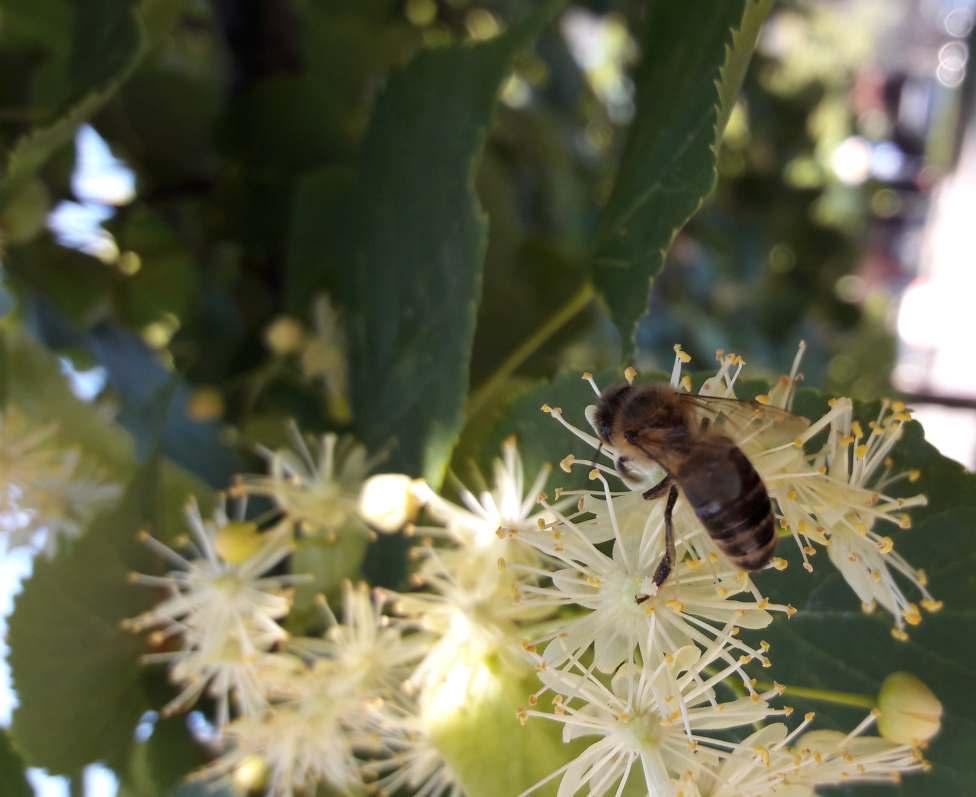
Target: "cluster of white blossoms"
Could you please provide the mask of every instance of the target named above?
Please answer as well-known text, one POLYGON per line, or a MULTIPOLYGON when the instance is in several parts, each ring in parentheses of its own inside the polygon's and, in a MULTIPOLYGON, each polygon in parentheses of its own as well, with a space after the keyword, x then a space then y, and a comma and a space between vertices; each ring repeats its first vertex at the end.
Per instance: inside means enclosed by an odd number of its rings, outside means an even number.
POLYGON ((0 412, 0 534, 7 549, 22 547, 36 548, 50 557, 57 551, 59 540, 77 538, 95 514, 118 498, 121 491, 119 486, 107 479, 98 467, 84 459, 77 448, 66 447, 59 442, 56 425, 37 426, 15 407, 10 406, 0 412))
MULTIPOLYGON (((268 475, 242 477, 231 492, 239 501, 230 515, 223 501, 209 521, 191 504, 185 555, 146 535, 147 544, 174 569, 164 576, 133 575, 134 581, 167 591, 161 603, 125 624, 132 630, 151 630, 149 661, 165 661, 180 691, 165 710, 186 709, 205 693, 216 700, 220 749, 199 777, 229 777, 278 797, 313 792, 316 785, 433 797, 461 797, 464 755, 480 757, 482 745, 519 754, 518 738, 468 741, 459 754, 456 734, 478 732, 469 722, 505 683, 540 683, 511 721, 558 723, 575 756, 523 793, 529 794, 557 780, 559 797, 640 794, 658 797, 811 797, 818 786, 854 781, 885 781, 927 766, 919 750, 939 729, 942 707, 924 686, 907 676, 894 679, 872 712, 851 733, 810 729, 812 713, 789 729, 783 686, 756 677, 772 665, 769 645, 750 634, 795 614, 792 606, 770 602, 718 549, 682 497, 674 508, 677 559, 669 577, 659 587, 651 577, 665 549, 665 502, 641 494, 661 473, 655 466, 620 479, 612 447, 568 422, 559 408, 544 409, 607 459, 601 463, 563 458, 563 470, 584 467, 596 489, 546 494, 549 466, 527 480, 514 437, 505 441, 490 483, 475 491, 456 484, 456 504, 422 482, 397 473, 366 477, 376 463, 362 447, 329 434, 311 446, 295 431, 293 449, 266 451, 268 475), (299 573, 285 574, 287 558, 308 535, 323 539, 401 529, 415 540, 410 591, 388 592, 344 582, 339 612, 320 597, 321 621, 309 629, 306 616, 285 627, 299 573), (270 499, 275 507, 255 522, 245 520, 246 498, 270 499), (424 523, 412 522, 422 505, 424 523), (880 736, 867 734, 877 720, 880 736)), ((837 399, 820 421, 788 423, 789 436, 769 418, 786 419, 798 379, 797 366, 759 403, 770 405, 736 439, 764 479, 784 532, 798 541, 805 566, 815 545, 824 546, 866 604, 890 610, 900 636, 920 615, 895 578, 916 585, 924 608, 938 609, 923 582, 877 530, 883 521, 905 526, 904 510, 924 500, 890 498, 884 490, 898 478, 885 463, 907 415, 901 406, 886 406, 866 435, 852 418, 851 401, 837 399)), ((742 359, 729 355, 702 388, 703 395, 732 398, 742 359)), ((689 358, 678 348, 672 382, 676 390, 691 389, 680 368, 689 358)))
MULTIPOLYGON (((928 727, 918 738, 897 740, 864 736, 875 714, 849 734, 807 730, 812 714, 791 732, 781 723, 767 724, 740 743, 710 732, 755 725, 793 712, 773 702, 784 690, 775 684, 763 691, 748 666, 771 667, 768 644, 740 639, 740 629, 761 630, 779 613, 791 617, 795 609, 765 599, 747 573, 736 569, 712 540, 682 495, 674 508, 676 565, 660 587, 651 578, 665 551, 665 498, 646 499, 642 493, 665 475, 654 463, 630 463, 626 480, 613 469, 617 454, 613 446, 567 421, 561 408, 542 408, 606 459, 607 463, 564 457, 562 468, 585 467, 598 490, 556 492, 577 501, 571 514, 549 506, 554 519, 519 533, 516 538, 541 556, 544 566, 513 563, 511 569, 539 580, 520 587, 525 605, 564 609, 559 618, 525 646, 536 662, 542 684, 519 719, 544 718, 562 724, 565 741, 589 737, 593 744, 549 778, 560 778, 559 794, 622 795, 636 777, 653 796, 811 794, 815 786, 857 780, 887 780, 926 766, 918 750, 934 731, 928 727)), ((885 404, 867 435, 853 418, 850 399, 833 400, 825 416, 810 424, 789 414, 798 380, 799 353, 792 372, 753 405, 703 401, 700 406, 717 408, 709 421, 721 425, 747 455, 768 489, 783 534, 795 538, 806 570, 815 545, 822 545, 869 610, 877 603, 893 614, 897 639, 922 618, 917 605, 906 598, 896 575, 918 588, 924 608, 934 611, 940 606, 925 589, 925 578, 894 552, 892 540, 876 530, 884 521, 906 529, 905 509, 925 503, 923 497, 893 498, 884 489, 902 476, 892 474, 888 456, 909 416, 903 406, 885 404), (745 423, 736 420, 742 406, 748 409, 745 423)), ((701 385, 700 396, 733 399, 743 359, 719 353, 719 371, 701 385)), ((691 391, 691 380, 680 372, 690 357, 677 346, 670 387, 682 393, 691 391)), ((596 431, 596 407, 582 412, 596 431)), ((782 571, 788 561, 775 557, 768 566, 782 571)))
POLYGON ((166 715, 190 708, 204 695, 214 700, 222 754, 196 776, 202 778, 230 776, 253 788, 257 783, 275 796, 314 791, 317 783, 343 790, 369 783, 381 789, 416 788, 418 794, 460 794, 450 770, 437 755, 419 718, 418 693, 404 687, 434 642, 411 621, 389 615, 387 594, 345 581, 341 587, 341 612, 337 615, 320 595, 320 636, 292 636, 283 625, 292 609, 294 586, 312 579, 307 575, 281 573, 300 539, 312 535, 333 543, 345 535, 403 527, 416 503, 413 481, 392 473, 366 478, 372 463, 361 446, 329 434, 311 445, 294 430, 294 448, 264 452, 269 463, 268 476, 245 476, 232 488, 232 500, 220 496, 212 518, 203 518, 195 501, 186 508, 191 537, 176 539, 172 547, 144 532, 139 536, 170 570, 164 575, 131 574, 131 581, 163 592, 165 597, 148 610, 122 624, 132 632, 150 631, 145 664, 165 663, 179 692, 162 710, 166 715), (254 520, 246 520, 248 497, 272 498, 275 507, 254 520))

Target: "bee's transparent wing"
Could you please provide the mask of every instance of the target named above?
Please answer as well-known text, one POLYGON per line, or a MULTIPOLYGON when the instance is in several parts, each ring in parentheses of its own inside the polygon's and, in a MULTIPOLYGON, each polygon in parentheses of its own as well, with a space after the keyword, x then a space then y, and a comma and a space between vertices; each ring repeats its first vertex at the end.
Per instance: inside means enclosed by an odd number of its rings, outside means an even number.
POLYGON ((754 402, 721 397, 682 393, 678 397, 705 429, 726 435, 739 445, 744 445, 758 438, 765 444, 782 444, 793 440, 803 433, 809 425, 809 420, 782 409, 754 402))

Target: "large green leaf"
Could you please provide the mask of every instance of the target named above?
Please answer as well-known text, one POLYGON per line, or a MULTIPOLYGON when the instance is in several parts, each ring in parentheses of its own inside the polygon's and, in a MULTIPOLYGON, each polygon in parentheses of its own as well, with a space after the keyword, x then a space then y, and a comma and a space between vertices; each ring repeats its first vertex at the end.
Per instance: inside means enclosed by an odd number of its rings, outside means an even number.
POLYGON ((644 53, 637 75, 637 111, 617 173, 615 185, 602 216, 594 263, 594 281, 628 344, 636 322, 646 309, 649 281, 659 272, 672 239, 699 207, 716 182, 716 141, 736 94, 762 22, 773 0, 738 0, 722 3, 680 3, 658 0, 649 4, 641 45, 644 53))
POLYGON ((145 672, 137 660, 144 647, 143 639, 120 628, 120 621, 145 609, 153 599, 152 591, 129 584, 126 575, 133 570, 145 570, 151 566, 148 550, 135 538, 138 530, 148 527, 164 538, 172 537, 181 520, 177 512, 165 512, 159 467, 151 464, 137 473, 118 506, 98 516, 77 545, 52 560, 37 558, 33 574, 18 597, 9 624, 10 662, 14 686, 20 701, 13 718, 12 733, 28 764, 70 775, 92 761, 105 760, 116 767, 126 760, 137 719, 152 705, 143 683, 145 672))
MULTIPOLYGON (((924 492, 930 497, 929 507, 911 512, 916 523, 910 531, 893 532, 897 550, 915 567, 927 571, 930 591, 946 605, 942 611, 926 617, 918 628, 909 628, 910 640, 902 644, 890 637, 891 618, 880 610, 869 616, 861 612, 858 598, 823 554, 816 558, 813 575, 800 568, 799 557, 788 543, 781 547, 792 563, 785 573, 765 573, 758 579, 762 590, 774 600, 793 603, 799 611, 790 621, 778 621, 760 634, 772 644, 773 677, 787 685, 876 696, 885 677, 895 671, 910 671, 924 680, 945 706, 943 730, 926 753, 934 766, 931 772, 906 779, 898 795, 967 794, 976 792, 976 763, 972 755, 972 740, 976 734, 976 694, 973 690, 975 645, 969 631, 976 608, 976 477, 926 443, 917 424, 910 424, 894 455, 904 467, 921 467, 921 481, 903 486, 906 493, 924 492)), ((787 690, 786 700, 802 708, 817 710, 819 727, 849 728, 863 717, 866 710, 792 697, 787 690)), ((890 788, 859 786, 848 791, 858 795, 891 793, 890 788)))
POLYGON ((501 84, 509 72, 515 54, 528 45, 563 2, 549 2, 510 32, 484 43, 456 45, 426 50, 390 79, 378 102, 363 145, 357 211, 360 236, 354 259, 354 283, 344 300, 350 319, 356 430, 368 446, 381 447, 398 440, 389 464, 439 483, 460 429, 486 242, 486 222, 474 194, 473 179, 501 84))
POLYGON ((11 745, 9 737, 5 731, 0 731, 0 781, 3 785, 3 797, 31 797, 33 791, 25 776, 23 763, 11 745))

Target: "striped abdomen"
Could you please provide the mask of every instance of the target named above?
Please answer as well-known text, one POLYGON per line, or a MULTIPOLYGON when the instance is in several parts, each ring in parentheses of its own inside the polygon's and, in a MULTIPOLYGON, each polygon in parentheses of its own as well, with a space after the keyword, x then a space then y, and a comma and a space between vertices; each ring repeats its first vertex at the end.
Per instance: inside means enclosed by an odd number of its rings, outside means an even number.
POLYGON ((726 438, 717 435, 697 440, 675 477, 686 499, 712 538, 727 557, 737 566, 745 570, 754 570, 764 567, 771 560, 776 544, 775 522, 769 497, 760 476, 742 451, 726 438))

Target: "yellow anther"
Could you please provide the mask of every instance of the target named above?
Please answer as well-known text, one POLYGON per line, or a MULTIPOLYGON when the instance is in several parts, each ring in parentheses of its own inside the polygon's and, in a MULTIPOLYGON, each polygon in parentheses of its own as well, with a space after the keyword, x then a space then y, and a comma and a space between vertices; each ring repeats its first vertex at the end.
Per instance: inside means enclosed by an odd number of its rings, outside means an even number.
POLYGON ((628 384, 633 384, 634 380, 636 379, 637 373, 636 369, 631 366, 626 368, 624 372, 624 376, 628 384))
POLYGON ((543 404, 542 404, 540 409, 544 413, 549 414, 552 412, 552 408, 549 404, 545 403, 543 404))
POLYGON ((906 514, 902 514, 897 517, 897 522, 900 528, 906 530, 911 528, 912 524, 911 518, 906 514))
POLYGON ((848 434, 841 437, 839 441, 841 445, 846 446, 851 445, 854 441, 854 437, 848 434))
POLYGON ((861 444, 856 446, 854 450, 855 456, 860 459, 864 459, 866 457, 868 449, 867 445, 861 444))
POLYGON ((942 601, 926 598, 921 601, 922 608, 931 613, 935 613, 939 611, 943 608, 944 604, 942 601))
POLYGON ((593 375, 592 373, 588 371, 584 371, 581 375, 581 379, 584 380, 591 380, 593 379, 593 375))
POLYGON ((771 759, 769 751, 763 747, 756 747, 754 751, 757 757, 762 763, 765 768, 770 766, 771 759))
POLYGON ((680 383, 683 389, 688 392, 692 391, 692 381, 690 375, 686 374, 681 377, 680 383))
POLYGON ((918 606, 913 603, 908 603, 904 610, 903 614, 905 621, 910 625, 914 626, 920 624, 922 620, 922 616, 918 606))
POLYGON ((791 605, 787 605, 786 610, 788 618, 792 618, 797 612, 797 609, 791 605))
POLYGON ((861 608, 863 613, 867 615, 871 614, 876 610, 877 604, 874 600, 869 601, 861 603, 861 608))
POLYGON ((907 642, 909 638, 908 634, 902 629, 898 628, 891 628, 891 636, 895 639, 902 642, 907 642))
POLYGON ((682 612, 684 607, 681 601, 674 599, 667 601, 665 605, 670 609, 678 613, 682 612))
POLYGON ((894 543, 891 537, 884 537, 878 542, 878 547, 879 551, 883 554, 890 554, 894 549, 894 543))
POLYGON ((927 586, 928 580, 926 571, 922 569, 918 569, 916 572, 916 578, 920 586, 927 586))
POLYGON ((795 448, 802 449, 804 445, 804 441, 800 437, 796 437, 793 441, 793 445, 795 448))
POLYGON ((595 480, 599 478, 599 470, 596 468, 592 468, 588 474, 588 480, 595 480))
POLYGON ((770 607, 770 602, 768 598, 764 597, 756 603, 756 608, 764 610, 770 607))
POLYGON ((774 557, 769 564, 778 571, 783 571, 787 569, 789 563, 785 558, 779 557, 774 557))
POLYGON ((760 394, 755 397, 755 401, 762 405, 769 405, 771 400, 769 394, 760 394))
POLYGON ((918 469, 912 469, 908 471, 908 478, 910 482, 917 482, 921 477, 921 471, 918 469))
POLYGON ((798 492, 795 488, 791 488, 787 493, 787 497, 789 500, 796 501, 799 496, 798 492))
POLYGON ((576 461, 574 455, 568 454, 561 460, 559 464, 561 469, 566 473, 571 473, 572 467, 576 461))
POLYGON ((859 421, 854 420, 851 425, 851 431, 856 439, 862 438, 864 435, 863 429, 859 421))

